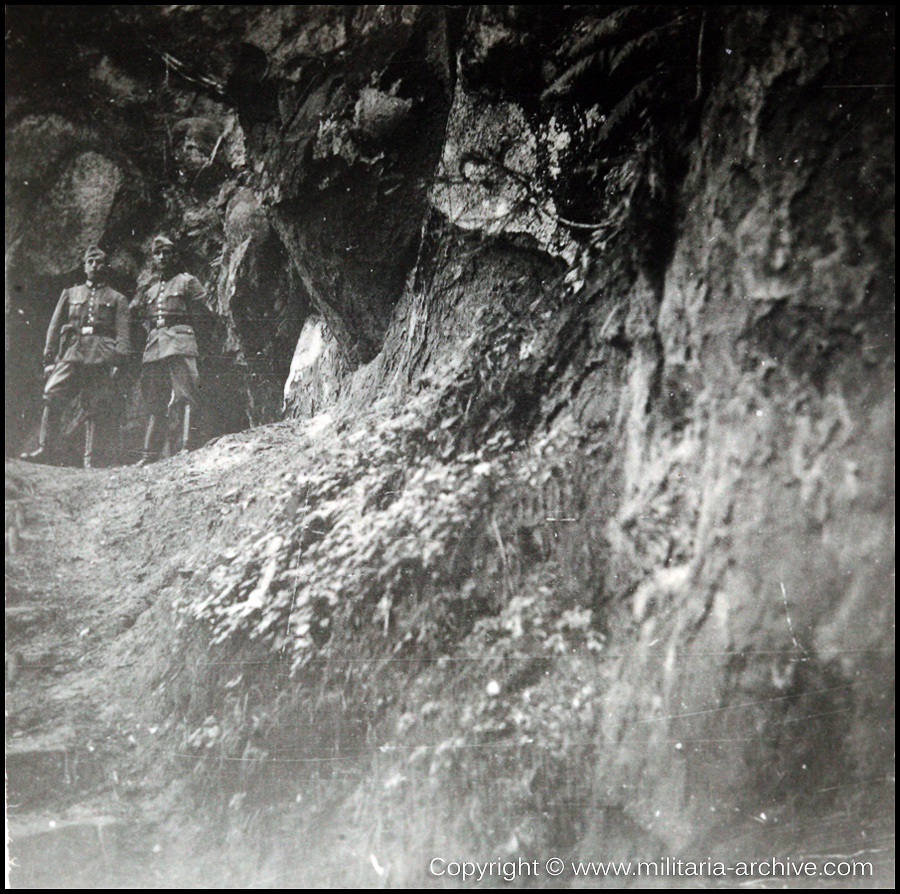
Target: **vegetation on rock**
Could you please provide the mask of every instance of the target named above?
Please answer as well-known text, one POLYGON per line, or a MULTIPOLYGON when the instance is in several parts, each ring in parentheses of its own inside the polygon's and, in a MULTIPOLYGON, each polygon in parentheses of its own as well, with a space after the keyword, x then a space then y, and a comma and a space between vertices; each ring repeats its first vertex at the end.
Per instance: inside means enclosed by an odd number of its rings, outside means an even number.
MULTIPOLYGON (((221 438, 202 451, 150 469, 109 472, 122 487, 123 581, 141 607, 115 651, 135 662, 128 703, 156 731, 129 767, 164 787, 173 779, 276 879, 317 884, 431 884, 429 856, 643 858, 682 854, 835 853, 852 841, 890 869, 884 844, 893 742, 890 704, 893 540, 893 107, 889 96, 893 11, 885 7, 109 7, 92 34, 63 19, 54 40, 75 36, 74 85, 92 84, 181 142, 165 150, 166 178, 151 220, 178 222, 215 292, 225 343, 239 360, 270 357, 277 372, 252 388, 241 411, 262 422, 283 398, 294 418, 221 438), (105 41, 143 27, 148 56, 130 67, 105 41), (157 85, 161 96, 134 110, 129 78, 157 85), (302 330, 291 386, 280 391, 302 330)), ((71 112, 71 95, 23 81, 8 132, 20 172, 36 133, 52 142, 60 167, 39 173, 42 197, 59 194, 111 123, 86 124, 71 112), (34 90, 48 95, 37 120, 23 110, 34 90)), ((111 221, 131 164, 151 187, 146 142, 137 155, 89 165, 109 188, 98 193, 111 221)), ((11 262, 24 281, 58 284, 65 255, 54 250, 52 271, 23 235, 11 262)), ((62 489, 104 530, 111 512, 87 486, 47 471, 39 486, 62 489)), ((13 183, 12 207, 28 229, 38 216, 13 183)), ((144 230, 122 248, 133 257, 144 230)))

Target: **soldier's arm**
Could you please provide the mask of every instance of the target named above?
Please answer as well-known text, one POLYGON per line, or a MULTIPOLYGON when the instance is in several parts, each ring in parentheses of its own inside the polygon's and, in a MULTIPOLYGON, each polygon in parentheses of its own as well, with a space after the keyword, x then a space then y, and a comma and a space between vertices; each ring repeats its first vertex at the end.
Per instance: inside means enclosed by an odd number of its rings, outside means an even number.
POLYGON ((135 315, 139 313, 143 304, 143 300, 144 290, 143 286, 138 286, 138 287, 133 298, 128 305, 128 309, 130 313, 135 315))
POLYGON ((137 289, 134 297, 128 306, 128 309, 132 322, 137 324, 146 332, 148 329, 148 322, 145 303, 146 285, 139 285, 137 289))
POLYGON ((120 295, 116 303, 116 355, 119 360, 123 360, 131 353, 130 335, 131 321, 129 307, 125 297, 120 295))
POLYGON ((188 302, 191 316, 196 318, 202 316, 202 312, 206 310, 205 303, 205 299, 207 295, 207 291, 196 277, 186 273, 184 287, 184 295, 188 302))
POLYGON ((66 315, 68 296, 68 290, 63 290, 52 316, 48 329, 44 350, 43 358, 45 366, 53 363, 58 353, 61 329, 66 315))
POLYGON ((189 274, 185 274, 184 293, 186 300, 186 307, 189 319, 193 327, 201 355, 206 351, 212 330, 211 322, 213 318, 213 314, 207 306, 205 302, 208 292, 197 278, 189 274))
POLYGON ((189 299, 202 301, 206 297, 207 291, 197 278, 190 274, 185 274, 185 294, 189 299))

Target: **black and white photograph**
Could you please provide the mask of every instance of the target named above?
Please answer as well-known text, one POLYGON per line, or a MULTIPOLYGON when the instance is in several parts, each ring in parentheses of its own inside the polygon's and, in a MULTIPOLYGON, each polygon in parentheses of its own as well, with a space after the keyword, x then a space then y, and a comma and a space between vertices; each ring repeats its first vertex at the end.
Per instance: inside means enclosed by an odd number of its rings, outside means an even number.
POLYGON ((893 889, 894 883, 895 14, 893 5, 586 5, 5 6, 5 498, 6 888, 893 889))

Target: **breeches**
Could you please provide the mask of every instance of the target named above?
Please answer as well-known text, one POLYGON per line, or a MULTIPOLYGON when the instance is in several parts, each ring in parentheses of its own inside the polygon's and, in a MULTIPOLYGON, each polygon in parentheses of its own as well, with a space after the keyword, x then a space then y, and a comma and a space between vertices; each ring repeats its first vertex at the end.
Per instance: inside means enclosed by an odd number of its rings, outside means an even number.
POLYGON ((183 403, 196 404, 199 396, 198 390, 199 374, 195 357, 175 356, 168 357, 157 361, 147 362, 142 365, 141 382, 142 395, 151 415, 165 415, 169 404, 183 403))
POLYGON ((89 416, 95 416, 109 399, 110 368, 106 365, 87 365, 75 362, 61 361, 56 363, 44 386, 43 398, 45 403, 52 406, 57 406, 80 393, 83 411, 89 416))

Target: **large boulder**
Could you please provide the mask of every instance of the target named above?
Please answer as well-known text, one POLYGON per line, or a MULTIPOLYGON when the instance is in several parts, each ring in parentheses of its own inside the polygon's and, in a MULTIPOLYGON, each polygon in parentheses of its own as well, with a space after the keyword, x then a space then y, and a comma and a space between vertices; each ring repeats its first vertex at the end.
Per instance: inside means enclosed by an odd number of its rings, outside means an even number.
POLYGON ((64 169, 42 202, 37 206, 25 225, 21 250, 31 262, 34 270, 42 274, 59 275, 78 268, 84 250, 87 246, 103 241, 112 209, 124 179, 123 172, 116 162, 96 151, 87 151, 75 156, 64 169))

